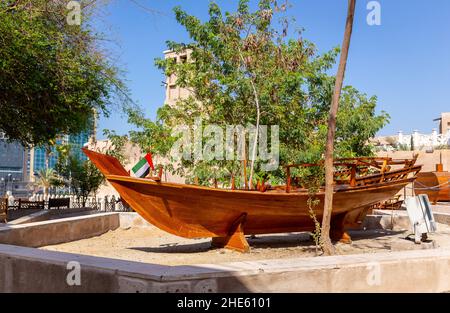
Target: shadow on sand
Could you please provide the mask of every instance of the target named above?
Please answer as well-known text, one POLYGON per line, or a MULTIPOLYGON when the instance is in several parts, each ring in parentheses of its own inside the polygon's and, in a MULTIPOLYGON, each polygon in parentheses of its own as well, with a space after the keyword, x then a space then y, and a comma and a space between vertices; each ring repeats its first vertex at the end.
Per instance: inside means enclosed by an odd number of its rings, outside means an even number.
MULTIPOLYGON (((305 252, 315 253, 316 249, 314 241, 309 233, 303 232, 301 233, 296 233, 276 234, 256 236, 246 236, 250 246, 253 250, 262 249, 276 249, 299 248, 305 252)), ((159 247, 131 247, 127 249, 151 253, 193 253, 206 252, 212 250, 221 250, 213 247, 212 248, 209 240, 202 239, 202 241, 197 243, 184 244, 172 243, 160 245, 159 247)), ((361 240, 380 238, 388 236, 394 236, 402 233, 405 231, 379 230, 358 230, 349 232, 354 243, 356 243, 361 240)), ((384 245, 386 249, 390 248, 389 244, 384 245)))

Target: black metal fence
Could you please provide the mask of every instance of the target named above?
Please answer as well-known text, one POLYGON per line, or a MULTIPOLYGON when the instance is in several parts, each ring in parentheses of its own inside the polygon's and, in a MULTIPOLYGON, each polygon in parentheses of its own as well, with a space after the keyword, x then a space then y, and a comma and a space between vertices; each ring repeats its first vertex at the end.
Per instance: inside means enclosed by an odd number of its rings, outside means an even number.
POLYGON ((71 204, 71 208, 91 208, 92 210, 96 210, 106 212, 133 212, 133 210, 125 203, 120 199, 116 199, 113 195, 112 197, 107 197, 99 199, 88 199, 85 203, 80 199, 75 199, 71 204))
POLYGON ((84 201, 80 198, 73 197, 67 198, 51 198, 47 200, 36 201, 32 200, 16 199, 8 201, 8 210, 36 209, 40 210, 47 209, 90 209, 102 212, 133 212, 133 210, 124 202, 119 198, 112 196, 111 197, 97 198, 89 198, 84 201))
POLYGON ((109 201, 105 201, 105 211, 110 212, 133 212, 134 210, 127 204, 120 199, 115 199, 114 197, 109 201))

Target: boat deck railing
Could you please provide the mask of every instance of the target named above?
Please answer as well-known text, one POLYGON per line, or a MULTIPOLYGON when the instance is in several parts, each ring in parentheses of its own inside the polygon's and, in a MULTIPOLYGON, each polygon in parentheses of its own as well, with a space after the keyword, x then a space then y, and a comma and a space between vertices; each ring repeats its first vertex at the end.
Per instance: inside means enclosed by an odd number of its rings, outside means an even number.
MULTIPOLYGON (((336 185, 347 185, 351 187, 361 186, 407 178, 412 173, 414 177, 420 170, 422 166, 414 166, 417 160, 418 154, 411 159, 394 159, 387 157, 373 157, 345 158, 335 159, 334 164, 334 180, 336 185), (400 166, 404 166, 396 170, 392 170, 392 166, 400 166)), ((296 168, 303 168, 324 166, 324 161, 316 163, 293 164, 286 166, 286 185, 285 189, 288 194, 292 189, 292 180, 291 169, 296 168)))

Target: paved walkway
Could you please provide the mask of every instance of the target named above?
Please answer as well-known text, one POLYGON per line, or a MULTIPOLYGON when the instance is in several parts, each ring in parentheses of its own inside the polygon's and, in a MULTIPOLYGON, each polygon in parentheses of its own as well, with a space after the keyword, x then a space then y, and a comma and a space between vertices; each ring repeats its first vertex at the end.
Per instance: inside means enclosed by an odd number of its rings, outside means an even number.
POLYGON ((438 203, 437 205, 433 205, 432 210, 436 213, 445 213, 450 214, 450 202, 444 203, 446 202, 441 202, 443 203, 438 203))

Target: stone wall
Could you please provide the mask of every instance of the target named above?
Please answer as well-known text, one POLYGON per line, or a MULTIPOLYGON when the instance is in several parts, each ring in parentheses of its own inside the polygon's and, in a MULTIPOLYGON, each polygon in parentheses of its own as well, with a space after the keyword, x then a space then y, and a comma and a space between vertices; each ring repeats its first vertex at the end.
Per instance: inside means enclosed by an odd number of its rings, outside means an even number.
POLYGON ((442 154, 442 162, 444 166, 444 171, 450 171, 450 150, 436 150, 430 154, 424 151, 394 151, 390 152, 382 151, 377 153, 377 156, 382 157, 391 157, 395 159, 401 159, 412 158, 414 154, 419 154, 418 158, 417 163, 423 165, 422 172, 430 172, 436 170, 436 166, 440 161, 442 154))
MULTIPOLYGON (((324 257, 317 257, 238 262, 219 264, 201 264, 185 266, 166 266, 37 249, 20 246, 0 244, 0 292, 172 292, 176 293, 199 292, 446 292, 450 291, 450 250, 442 249, 421 250, 324 257), (68 277, 73 274, 74 264, 79 265, 79 284, 72 285, 68 284, 68 277)), ((0 228, 0 241, 35 246, 52 244, 94 236, 118 227, 147 226, 136 213, 105 213, 88 216, 5 227, 0 228)))
POLYGON ((0 292, 174 292, 178 293, 193 292, 445 292, 450 291, 450 251, 438 249, 341 256, 227 263, 219 265, 165 266, 109 259, 6 245, 0 245, 0 292), (72 270, 68 265, 78 261, 80 272, 80 285, 69 286, 66 279, 72 270))
POLYGON ((0 227, 0 243, 4 244, 17 245, 28 247, 37 247, 56 244, 83 239, 99 235, 118 228, 120 224, 119 217, 119 213, 102 213, 85 216, 81 216, 45 221, 16 225, 3 224, 5 225, 0 227))
POLYGON ((133 212, 123 212, 119 214, 120 224, 120 228, 127 229, 133 227, 133 228, 138 227, 156 227, 149 223, 139 215, 137 213, 133 212))

